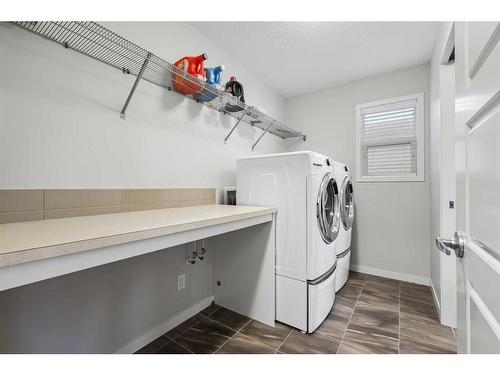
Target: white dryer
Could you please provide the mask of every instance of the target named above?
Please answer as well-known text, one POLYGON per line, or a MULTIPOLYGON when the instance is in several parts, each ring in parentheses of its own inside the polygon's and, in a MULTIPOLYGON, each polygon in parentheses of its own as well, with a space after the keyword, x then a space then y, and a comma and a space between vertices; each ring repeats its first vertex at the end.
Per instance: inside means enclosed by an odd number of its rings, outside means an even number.
POLYGON ((335 241, 340 228, 340 212, 339 187, 332 171, 330 158, 313 152, 297 152, 257 156, 237 161, 237 199, 238 205, 272 206, 277 208, 276 221, 276 319, 304 331, 313 332, 327 316, 333 306, 335 295, 336 259, 335 241))
POLYGON ((333 166, 334 173, 339 183, 340 189, 340 205, 341 223, 337 240, 336 249, 337 255, 336 292, 347 282, 350 268, 351 246, 351 240, 352 228, 354 217, 354 208, 353 189, 350 172, 348 166, 340 162, 334 161, 333 166))

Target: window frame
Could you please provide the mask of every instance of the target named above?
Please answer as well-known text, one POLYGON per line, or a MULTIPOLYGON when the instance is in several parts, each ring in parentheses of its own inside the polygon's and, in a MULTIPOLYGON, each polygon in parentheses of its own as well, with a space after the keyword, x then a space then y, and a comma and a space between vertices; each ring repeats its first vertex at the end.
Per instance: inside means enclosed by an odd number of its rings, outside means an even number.
POLYGON ((425 139, 424 135, 425 131, 425 94, 423 92, 366 103, 356 105, 356 182, 421 182, 425 181, 425 143, 425 139), (362 156, 361 133, 362 120, 361 113, 363 109, 400 103, 411 100, 416 100, 416 138, 417 146, 416 150, 417 154, 416 160, 417 174, 413 175, 404 174, 387 176, 362 176, 362 156))

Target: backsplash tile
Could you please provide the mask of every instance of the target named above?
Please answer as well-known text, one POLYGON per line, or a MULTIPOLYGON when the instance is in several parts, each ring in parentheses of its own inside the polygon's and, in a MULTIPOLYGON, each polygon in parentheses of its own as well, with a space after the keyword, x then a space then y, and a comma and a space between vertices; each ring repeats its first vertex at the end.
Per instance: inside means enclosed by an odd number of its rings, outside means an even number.
POLYGON ((13 222, 61 218, 92 215, 165 208, 215 204, 216 200, 216 188, 190 188, 188 189, 58 189, 36 190, 0 190, 0 224, 13 222))
POLYGON ((53 219, 73 217, 81 216, 98 215, 114 213, 125 212, 129 211, 128 205, 124 205, 120 206, 93 207, 62 209, 48 210, 44 210, 44 219, 53 219))
POLYGON ((37 211, 14 212, 4 213, 0 213, 0 224, 19 222, 25 221, 42 220, 43 218, 43 210, 37 211))
POLYGON ((0 213, 8 213, 17 212, 34 211, 43 210, 43 190, 0 190, 0 213))
POLYGON ((215 189, 182 189, 180 192, 180 200, 183 201, 193 201, 212 200, 212 198, 215 202, 215 189))
POLYGON ((150 209, 159 208, 178 207, 181 199, 181 189, 141 189, 139 190, 129 190, 129 205, 132 207, 137 207, 140 209, 150 209))
POLYGON ((44 203, 44 210, 75 208, 92 207, 128 205, 128 190, 110 189, 52 189, 49 190, 45 190, 44 203))
POLYGON ((181 207, 194 206, 202 205, 206 205, 215 204, 215 199, 214 201, 210 200, 187 200, 185 201, 181 201, 180 204, 181 207))
POLYGON ((182 206, 180 201, 167 201, 165 202, 158 202, 146 204, 129 204, 128 209, 129 207, 129 211, 138 211, 156 209, 169 208, 178 207, 182 206))

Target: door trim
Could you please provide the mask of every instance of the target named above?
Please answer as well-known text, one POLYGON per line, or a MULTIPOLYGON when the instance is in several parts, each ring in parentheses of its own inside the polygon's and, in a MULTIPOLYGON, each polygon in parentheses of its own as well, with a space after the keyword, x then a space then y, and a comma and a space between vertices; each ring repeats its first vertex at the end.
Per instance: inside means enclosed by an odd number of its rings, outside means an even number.
POLYGON ((469 134, 474 130, 480 125, 484 123, 488 118, 496 113, 495 108, 500 105, 500 90, 495 95, 488 100, 465 124, 469 129, 469 134))
POLYGON ((454 22, 449 33, 447 41, 445 47, 443 51, 443 55, 441 61, 441 65, 450 65, 450 57, 455 47, 455 27, 454 22))
MULTIPOLYGON (((497 337, 500 342, 500 323, 496 320, 494 316, 483 301, 477 292, 469 282, 468 284, 469 293, 469 298, 473 300, 488 324, 497 337)), ((470 347, 469 352, 470 354, 470 347)), ((470 305, 469 308, 470 310, 470 305)))
POLYGON ((492 268, 496 272, 500 274, 500 256, 486 245, 480 241, 472 239, 466 246, 475 254, 486 264, 492 268))
POLYGON ((475 77, 486 61, 489 56, 500 40, 500 23, 499 23, 486 43, 480 53, 476 60, 473 64, 468 74, 469 78, 472 79, 475 77))
POLYGON ((435 289, 434 285, 431 278, 430 282, 430 286, 434 303, 435 306, 438 312, 439 317, 441 318, 441 305, 439 300, 438 299, 437 293, 435 289))

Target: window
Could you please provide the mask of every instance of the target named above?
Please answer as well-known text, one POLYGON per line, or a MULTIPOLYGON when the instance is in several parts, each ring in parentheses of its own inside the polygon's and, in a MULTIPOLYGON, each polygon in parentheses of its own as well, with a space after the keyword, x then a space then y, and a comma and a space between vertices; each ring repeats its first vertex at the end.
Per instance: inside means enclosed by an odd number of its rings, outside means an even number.
POLYGON ((356 108, 357 156, 356 154, 357 182, 396 181, 424 181, 424 94, 422 93, 402 97, 359 105, 356 108))

